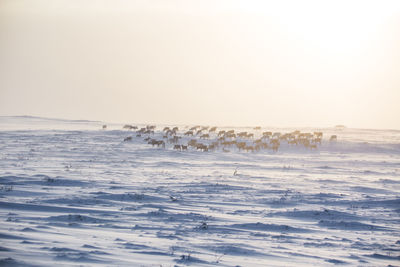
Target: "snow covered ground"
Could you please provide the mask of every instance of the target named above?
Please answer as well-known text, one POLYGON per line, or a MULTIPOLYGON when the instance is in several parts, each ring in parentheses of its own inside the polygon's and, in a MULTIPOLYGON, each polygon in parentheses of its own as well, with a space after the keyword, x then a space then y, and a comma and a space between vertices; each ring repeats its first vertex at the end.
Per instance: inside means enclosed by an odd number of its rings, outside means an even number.
MULTIPOLYGON (((240 152, 236 150, 203 152, 194 150, 175 151, 169 143, 165 148, 152 147, 131 131, 123 130, 121 124, 108 124, 107 130, 101 130, 102 122, 74 121, 28 117, 0 117, 0 266, 52 266, 56 264, 72 266, 238 266, 322 266, 344 264, 363 266, 400 266, 400 131, 390 130, 330 129, 299 129, 303 131, 319 130, 325 132, 322 144, 315 150, 282 146, 278 151, 240 152), (334 133, 338 136, 338 142, 328 142, 328 137, 334 133), (122 141, 127 136, 133 136, 132 141, 122 141)), ((294 129, 263 128, 262 130, 288 132, 294 129)), ((162 126, 158 125, 154 136, 162 139, 162 126)), ((258 132, 248 128, 240 128, 249 131, 258 132)))

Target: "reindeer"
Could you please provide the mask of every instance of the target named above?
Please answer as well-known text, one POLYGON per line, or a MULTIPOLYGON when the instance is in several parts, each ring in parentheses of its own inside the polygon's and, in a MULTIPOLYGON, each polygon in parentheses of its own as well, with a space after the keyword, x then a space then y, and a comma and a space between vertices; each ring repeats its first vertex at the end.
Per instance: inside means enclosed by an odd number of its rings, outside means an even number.
POLYGON ((298 140, 296 139, 292 139, 288 141, 288 144, 293 145, 298 145, 298 140))
POLYGON ((147 143, 152 145, 153 147, 155 144, 156 140, 154 139, 149 139, 147 143))
POLYGON ((272 136, 272 132, 268 131, 262 133, 263 137, 268 137, 268 138, 272 136))
POLYGON ((167 137, 168 136, 172 136, 176 135, 176 132, 170 129, 169 128, 166 132, 167 137))
POLYGON ((142 134, 146 131, 146 128, 141 128, 141 129, 137 131, 137 133, 142 134))
POLYGON ((208 147, 206 145, 199 143, 196 145, 196 149, 198 150, 202 150, 204 152, 208 151, 208 147))
POLYGON ((315 144, 310 144, 309 147, 311 149, 317 149, 317 145, 315 144))
POLYGON ((317 138, 322 138, 323 137, 323 133, 321 132, 314 132, 314 136, 317 138))
POLYGON ((215 142, 213 143, 208 146, 208 150, 215 150, 218 144, 219 143, 216 144, 215 142))
POLYGON ((188 142, 188 146, 196 147, 197 143, 197 140, 196 139, 192 139, 188 142))
POLYGON ((237 133, 238 138, 239 137, 243 137, 242 138, 247 136, 247 132, 241 132, 237 133))
POLYGON ((261 148, 266 149, 268 149, 269 148, 268 144, 263 142, 263 143, 260 144, 261 148))
POLYGON ((275 132, 274 134, 273 132, 272 138, 278 138, 282 135, 281 134, 280 132, 275 132))
POLYGON ((222 130, 218 132, 218 138, 220 136, 224 136, 226 132, 225 130, 222 130))
POLYGON ((153 134, 154 134, 154 131, 150 129, 149 129, 145 131, 144 130, 144 134, 150 134, 148 135, 153 134))
POLYGON ((224 136, 226 138, 236 138, 236 134, 235 134, 232 132, 226 132, 224 136))
POLYGON ((278 139, 272 139, 270 142, 271 147, 274 152, 277 152, 280 145, 280 143, 278 139))
POLYGON ((194 135, 193 131, 191 130, 188 131, 183 134, 186 136, 190 136, 188 135, 193 136, 194 135))
POLYGON ((258 145, 262 143, 263 142, 262 139, 258 139, 252 142, 257 145, 258 145))
POLYGON ((161 140, 160 141, 153 139, 149 141, 148 144, 151 144, 153 146, 157 145, 158 146, 156 147, 163 146, 164 149, 165 147, 165 142, 161 140))
POLYGON ((173 148, 174 150, 178 150, 181 151, 182 149, 181 145, 177 144, 175 144, 173 148))
POLYGON ((163 140, 159 140, 158 142, 157 140, 157 145, 158 147, 161 146, 164 148, 165 148, 165 142, 163 140))
POLYGON ((246 143, 244 142, 237 142, 236 145, 239 150, 239 151, 243 149, 244 150, 246 146, 246 143))
POLYGON ((139 128, 136 126, 134 126, 127 124, 123 126, 123 129, 135 130, 139 128))
POLYGON ((209 134, 202 134, 200 137, 200 139, 208 139, 210 137, 209 134))
POLYGON ((317 143, 321 144, 322 139, 320 138, 322 137, 317 137, 312 139, 312 143, 317 143))
POLYGON ((231 141, 225 141, 221 143, 223 146, 231 146, 237 144, 237 141, 235 140, 231 141))
POLYGON ((279 145, 277 144, 273 144, 272 146, 272 150, 275 152, 277 152, 279 148, 279 145))

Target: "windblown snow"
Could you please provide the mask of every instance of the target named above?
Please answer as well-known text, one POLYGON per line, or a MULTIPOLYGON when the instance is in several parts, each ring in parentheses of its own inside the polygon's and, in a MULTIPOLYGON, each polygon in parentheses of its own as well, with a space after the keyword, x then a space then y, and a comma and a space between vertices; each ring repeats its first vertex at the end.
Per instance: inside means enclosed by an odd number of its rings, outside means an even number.
MULTIPOLYGON (((58 264, 70 266, 308 266, 342 265, 373 266, 400 265, 400 131, 392 130, 340 129, 311 129, 244 128, 220 127, 200 141, 209 145, 218 138, 218 130, 255 133, 246 142, 260 138, 265 131, 286 133, 298 130, 302 132, 323 131, 322 141, 313 149, 281 143, 278 150, 265 149, 257 151, 241 150, 235 147, 205 151, 190 147, 186 150, 178 150, 164 137, 166 125, 156 125, 154 133, 138 134, 136 130, 123 129, 122 124, 108 124, 104 130, 101 122, 60 120, 31 117, 0 117, 0 266, 54 266, 58 264), (165 141, 165 147, 148 144, 144 139, 148 137, 165 141), (328 141, 331 135, 337 135, 337 141, 328 141)), ((177 143, 184 144, 196 137, 183 135, 192 127, 181 125, 175 134, 181 137, 177 143)))

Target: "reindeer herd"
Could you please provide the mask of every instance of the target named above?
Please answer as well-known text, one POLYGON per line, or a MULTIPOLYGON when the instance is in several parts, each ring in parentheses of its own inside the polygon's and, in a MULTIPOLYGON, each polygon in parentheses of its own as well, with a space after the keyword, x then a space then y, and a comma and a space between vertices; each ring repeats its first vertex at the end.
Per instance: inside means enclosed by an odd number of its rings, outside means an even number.
MULTIPOLYGON (((262 132, 260 127, 254 127, 255 133, 245 131, 237 132, 234 130, 221 130, 217 131, 217 127, 199 126, 188 127, 184 130, 181 130, 177 127, 164 127, 162 131, 155 132, 156 125, 148 125, 140 129, 136 126, 128 125, 124 125, 123 129, 131 130, 135 132, 136 138, 143 138, 143 141, 152 146, 166 148, 166 146, 170 147, 174 150, 182 151, 193 150, 203 151, 204 152, 217 150, 218 149, 227 152, 234 150, 238 151, 253 152, 264 150, 270 150, 276 153, 282 144, 284 144, 295 147, 303 147, 307 149, 317 149, 321 144, 323 136, 323 132, 302 132, 298 130, 289 133, 285 133, 266 131, 262 132)), ((127 142, 133 140, 133 136, 127 136, 123 141, 127 142)), ((332 142, 337 140, 337 135, 332 135, 329 140, 332 142)))

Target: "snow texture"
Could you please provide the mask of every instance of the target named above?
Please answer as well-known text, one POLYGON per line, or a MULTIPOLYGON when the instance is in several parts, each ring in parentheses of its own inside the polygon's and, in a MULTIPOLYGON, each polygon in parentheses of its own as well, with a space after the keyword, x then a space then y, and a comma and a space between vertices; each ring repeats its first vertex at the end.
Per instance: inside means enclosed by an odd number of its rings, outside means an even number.
MULTIPOLYGON (((174 144, 166 142, 165 147, 151 145, 143 140, 147 137, 163 140, 165 125, 157 125, 153 133, 137 136, 137 130, 124 129, 122 124, 107 124, 107 129, 102 129, 103 122, 57 120, 25 116, 21 117, 0 117, 0 266, 54 266, 58 264, 69 266, 324 266, 335 265, 374 266, 399 266, 400 258, 400 131, 360 129, 278 129, 272 127, 255 130, 251 127, 246 128, 218 127, 217 131, 233 129, 237 132, 246 131, 255 133, 254 140, 264 131, 287 133, 296 130, 304 132, 323 131, 322 143, 315 149, 282 144, 277 153, 271 150, 249 151, 219 148, 206 152, 192 148, 182 151, 174 149, 174 144), (329 142, 330 135, 337 135, 337 141, 329 142)), ((179 144, 185 144, 194 137, 183 136, 190 127, 178 126, 179 144)), ((210 144, 217 139, 216 133, 211 133, 204 143, 210 144)))

